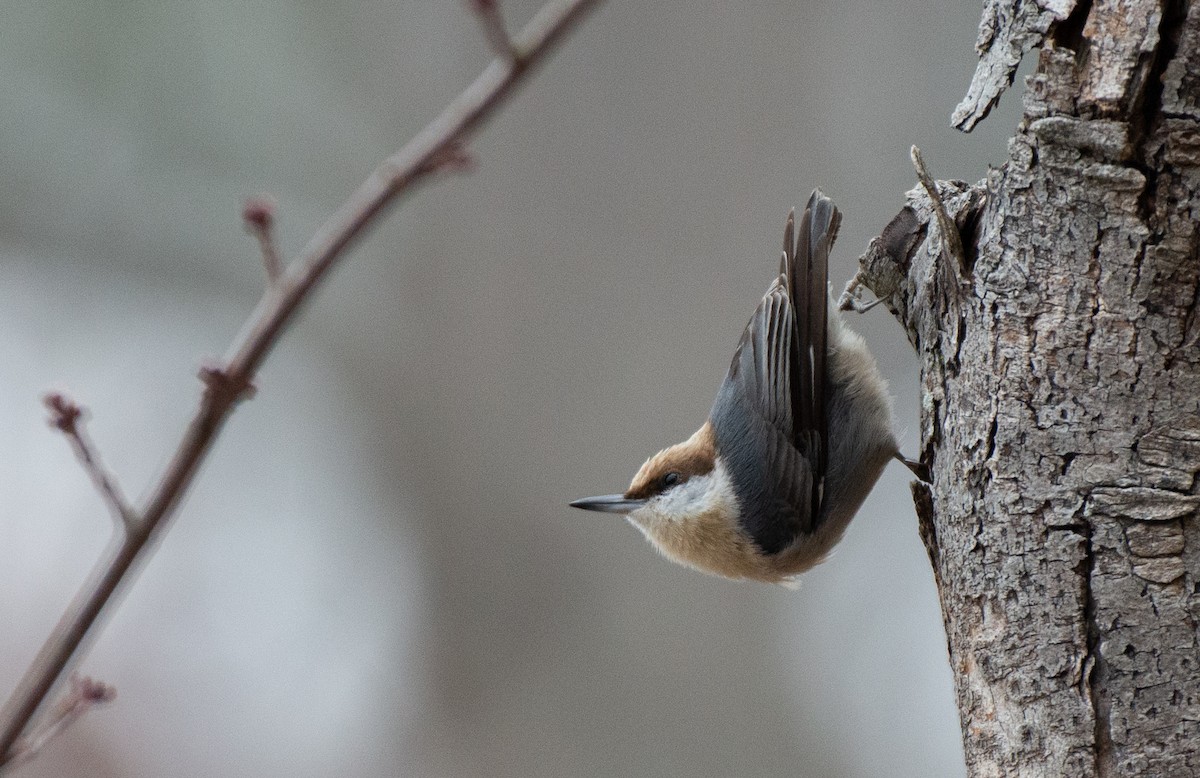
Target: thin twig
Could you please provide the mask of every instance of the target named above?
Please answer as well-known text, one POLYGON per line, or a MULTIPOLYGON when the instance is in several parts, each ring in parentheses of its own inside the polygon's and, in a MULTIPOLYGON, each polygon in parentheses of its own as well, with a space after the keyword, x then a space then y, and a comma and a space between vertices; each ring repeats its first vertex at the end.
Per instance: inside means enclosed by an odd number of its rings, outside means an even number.
POLYGON ((51 413, 50 424, 66 436, 83 468, 90 477, 123 531, 128 534, 138 521, 136 513, 121 493, 114 477, 105 470, 95 448, 82 425, 85 410, 61 393, 49 393, 42 400, 51 413))
POLYGON ((512 42, 518 59, 497 59, 438 116, 397 153, 383 162, 317 232, 300 254, 267 289, 220 368, 209 368, 205 374, 206 389, 196 412, 167 467, 147 499, 139 520, 110 558, 100 565, 96 578, 81 591, 38 654, 0 714, 0 765, 13 758, 13 745, 26 728, 103 609, 166 520, 172 515, 233 406, 244 397, 256 372, 297 311, 332 268, 384 210, 431 173, 461 155, 446 150, 461 147, 464 140, 480 128, 513 91, 599 0, 550 0, 512 42))
POLYGON ((960 233, 955 222, 949 214, 935 182, 926 167, 919 148, 913 145, 910 150, 911 160, 918 177, 930 198, 942 238, 944 248, 957 263, 957 269, 960 274, 966 274, 965 253, 960 233))
POLYGON ((485 34, 496 55, 516 62, 523 57, 509 36, 500 8, 499 0, 470 0, 470 4, 479 17, 484 27, 485 34))
POLYGON ((283 261, 277 245, 273 229, 276 209, 276 203, 266 195, 250 199, 243 205, 242 218, 247 229, 255 236, 259 243, 266 275, 269 283, 275 283, 283 273, 283 261))
POLYGON ((116 689, 109 685, 78 674, 72 674, 68 691, 43 718, 36 730, 29 735, 19 738, 12 751, 11 761, 6 767, 14 766, 28 761, 38 754, 46 744, 93 708, 112 702, 116 697, 116 689))

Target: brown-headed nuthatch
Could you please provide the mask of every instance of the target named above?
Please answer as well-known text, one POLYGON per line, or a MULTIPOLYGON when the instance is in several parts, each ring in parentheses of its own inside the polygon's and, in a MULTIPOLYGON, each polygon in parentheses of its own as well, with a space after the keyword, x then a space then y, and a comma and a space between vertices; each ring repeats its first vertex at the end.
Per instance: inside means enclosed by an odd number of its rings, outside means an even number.
POLYGON ((788 217, 780 272, 758 305, 739 343, 706 423, 687 440, 655 454, 643 464, 625 493, 572 501, 573 508, 624 514, 668 559, 724 577, 790 584, 798 575, 821 561, 840 538, 890 458, 898 458, 919 474, 919 466, 900 457, 892 426, 891 403, 886 384, 862 338, 847 328, 836 311, 830 316, 827 259, 841 219, 835 205, 819 191, 814 191, 796 229, 794 214, 788 217))

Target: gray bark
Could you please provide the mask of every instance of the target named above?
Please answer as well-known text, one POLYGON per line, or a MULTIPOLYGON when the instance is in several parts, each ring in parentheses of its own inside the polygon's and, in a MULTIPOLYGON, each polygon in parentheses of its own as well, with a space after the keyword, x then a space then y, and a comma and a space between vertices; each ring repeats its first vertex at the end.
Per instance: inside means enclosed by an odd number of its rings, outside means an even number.
MULTIPOLYGON (((971 776, 1200 776, 1200 481, 1200 234, 1200 2, 1097 0, 1059 14, 1052 3, 988 2, 984 25, 1049 20, 1040 30, 990 30, 988 40, 1042 43, 1037 71, 1027 84, 1024 115, 1005 164, 976 185, 942 181, 939 188, 967 246, 961 259, 945 252, 924 191, 909 192, 908 205, 862 257, 862 278, 904 325, 923 365, 922 441, 933 482, 914 487, 920 523, 941 596, 969 770, 971 776)), ((969 126, 983 116, 1013 71, 981 64, 975 83, 955 121, 969 126)))

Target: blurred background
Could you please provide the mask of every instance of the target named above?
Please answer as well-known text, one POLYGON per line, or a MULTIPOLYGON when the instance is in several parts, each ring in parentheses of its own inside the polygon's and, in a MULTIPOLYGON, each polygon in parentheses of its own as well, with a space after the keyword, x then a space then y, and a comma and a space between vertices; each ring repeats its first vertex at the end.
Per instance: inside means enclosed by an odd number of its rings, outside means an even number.
MULTIPOLYGON (((972 136, 950 130, 947 118, 973 74, 976 2, 606 2, 471 146, 480 163, 473 175, 444 178, 403 203, 329 280, 261 372, 258 397, 239 408, 162 544, 107 621, 78 669, 117 686, 117 703, 87 716, 20 772, 21 776, 958 776, 964 774, 941 616, 902 466, 890 466, 830 561, 806 575, 799 591, 712 578, 666 563, 621 519, 567 509, 569 499, 623 489, 646 456, 689 435, 704 419, 742 328, 775 270, 785 213, 820 185, 845 212, 831 274, 838 289, 914 184, 907 148, 920 144, 935 177, 976 180, 1001 161, 1019 106, 1012 94, 972 136)), ((464 1, 319 3, 211 0, 183 3, 44 0, 9 5, 0 34, 0 651, 0 693, 7 694, 111 538, 111 521, 63 439, 47 428, 40 393, 63 388, 92 411, 91 434, 132 497, 143 494, 173 448, 199 397, 195 371, 204 357, 223 354, 258 298, 262 283, 257 248, 239 222, 242 201, 264 191, 278 199, 280 242, 290 256, 382 158, 415 133, 488 63, 489 49, 464 1)), ((898 327, 882 308, 854 318, 891 381, 905 451, 916 452, 916 364, 898 327)), ((536 0, 508 0, 502 7, 514 30, 538 8, 536 0)))

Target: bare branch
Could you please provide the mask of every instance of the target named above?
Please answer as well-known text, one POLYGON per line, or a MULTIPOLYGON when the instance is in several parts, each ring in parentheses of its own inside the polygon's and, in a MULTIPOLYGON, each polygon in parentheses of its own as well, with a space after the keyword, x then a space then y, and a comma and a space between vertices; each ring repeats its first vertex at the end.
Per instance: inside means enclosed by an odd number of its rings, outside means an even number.
POLYGON ((249 200, 243 205, 242 218, 247 230, 255 236, 259 243, 266 275, 269 283, 275 283, 283 273, 283 261, 276 242, 273 229, 276 209, 276 204, 272 198, 262 195, 249 200))
POLYGON ((50 393, 43 398, 44 403, 51 413, 50 424, 66 436, 83 468, 97 487, 105 502, 124 531, 128 533, 138 520, 136 513, 122 495, 114 477, 105 470, 95 449, 83 427, 84 410, 61 393, 50 393))
POLYGON ((133 525, 111 558, 102 563, 94 580, 81 591, 38 654, 0 714, 0 765, 12 764, 14 745, 54 686, 79 645, 165 519, 174 512, 232 408, 252 386, 253 377, 293 317, 334 265, 345 257, 347 249, 372 226, 383 211, 435 171, 458 167, 468 158, 461 151, 464 141, 484 124, 545 57, 599 0, 550 0, 512 42, 512 50, 520 56, 497 59, 438 116, 397 153, 383 162, 314 236, 300 254, 267 289, 220 368, 206 368, 201 374, 206 386, 198 408, 171 460, 148 496, 140 521, 133 525))

